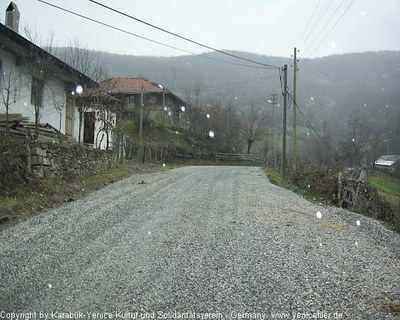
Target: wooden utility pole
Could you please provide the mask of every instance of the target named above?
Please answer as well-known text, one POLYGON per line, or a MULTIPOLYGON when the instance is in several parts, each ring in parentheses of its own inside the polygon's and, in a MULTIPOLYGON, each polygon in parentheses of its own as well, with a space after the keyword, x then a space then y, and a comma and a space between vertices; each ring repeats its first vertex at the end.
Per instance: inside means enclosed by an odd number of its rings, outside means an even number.
POLYGON ((144 98, 144 88, 142 84, 141 90, 140 109, 140 115, 139 134, 139 162, 141 162, 143 157, 143 116, 144 98))
POLYGON ((292 161, 292 168, 296 170, 297 160, 297 117, 296 113, 297 109, 297 95, 296 91, 297 81, 297 49, 295 46, 294 51, 294 62, 293 89, 293 130, 292 161))
POLYGON ((287 64, 285 64, 283 68, 284 78, 284 83, 283 104, 283 135, 282 156, 282 168, 281 173, 282 181, 284 181, 286 177, 286 128, 287 108, 287 64))
POLYGON ((273 161, 275 167, 276 165, 276 146, 275 127, 274 129, 275 121, 275 108, 277 104, 277 93, 272 93, 271 96, 272 112, 272 127, 273 145, 273 161))

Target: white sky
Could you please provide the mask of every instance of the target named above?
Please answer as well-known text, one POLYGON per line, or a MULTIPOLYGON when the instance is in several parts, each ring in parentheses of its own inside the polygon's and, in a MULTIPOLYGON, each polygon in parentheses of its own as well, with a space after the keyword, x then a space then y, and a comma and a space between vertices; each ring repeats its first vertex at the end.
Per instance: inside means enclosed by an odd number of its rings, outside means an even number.
MULTIPOLYGON (((290 57, 302 34, 316 5, 320 1, 319 9, 325 3, 326 13, 316 26, 304 45, 300 46, 301 53, 305 53, 304 57, 308 57, 312 52, 352 0, 171 0, 98 0, 98 1, 169 30, 216 48, 253 52, 266 55, 290 57), (324 32, 310 48, 306 50, 342 1, 343 5, 324 32), (326 6, 332 1, 330 8, 326 6)), ((54 31, 56 46, 66 45, 76 36, 91 49, 123 54, 142 55, 173 56, 186 54, 175 50, 167 48, 103 27, 48 6, 35 0, 14 0, 21 12, 21 21, 20 28, 27 25, 38 33, 44 40, 48 35, 50 30, 54 31)), ((316 57, 342 53, 384 50, 400 50, 400 0, 355 0, 353 5, 315 53, 310 57, 316 57)), ((146 37, 197 53, 202 53, 208 50, 176 38, 109 11, 85 0, 46 0, 51 3, 146 37)), ((1 0, 1 22, 4 23, 4 13, 9 1, 1 0)))

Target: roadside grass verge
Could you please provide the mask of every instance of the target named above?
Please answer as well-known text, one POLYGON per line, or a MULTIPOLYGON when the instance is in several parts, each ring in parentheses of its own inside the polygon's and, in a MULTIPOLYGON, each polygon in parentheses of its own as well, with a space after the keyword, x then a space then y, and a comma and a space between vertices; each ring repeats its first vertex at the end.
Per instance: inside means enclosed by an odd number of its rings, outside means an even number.
MULTIPOLYGON (((293 172, 288 172, 287 176, 287 180, 283 182, 279 171, 273 168, 265 167, 264 169, 270 181, 274 184, 292 191, 309 201, 316 204, 323 205, 338 206, 337 195, 338 190, 337 171, 338 170, 315 166, 317 167, 300 168, 293 172)), ((400 232, 400 183, 388 177, 375 175, 371 175, 368 181, 366 202, 351 210, 367 216, 374 216, 379 220, 385 222, 390 229, 400 232), (372 187, 377 189, 378 193, 377 212, 374 214, 371 198, 367 195, 371 193, 372 187)), ((340 229, 341 226, 327 226, 326 227, 333 229, 340 229)))
POLYGON ((263 167, 264 170, 267 176, 271 183, 277 186, 282 187, 296 193, 310 202, 321 205, 332 205, 332 200, 327 196, 320 193, 316 192, 311 189, 311 185, 309 184, 302 188, 292 183, 288 177, 287 181, 282 181, 281 174, 277 169, 269 167, 263 167))
POLYGON ((142 174, 170 170, 171 166, 163 166, 151 164, 139 165, 134 161, 125 161, 127 162, 117 164, 108 171, 100 172, 95 172, 74 178, 64 179, 33 179, 29 185, 19 186, 13 189, 6 196, 0 196, 0 231, 14 224, 27 219, 45 209, 57 207, 64 203, 76 200, 91 192, 102 188, 109 184, 128 177, 134 174, 142 174))
POLYGON ((379 194, 383 196, 390 204, 396 207, 400 206, 400 183, 396 182, 388 177, 377 175, 371 174, 368 180, 369 185, 376 188, 379 194))

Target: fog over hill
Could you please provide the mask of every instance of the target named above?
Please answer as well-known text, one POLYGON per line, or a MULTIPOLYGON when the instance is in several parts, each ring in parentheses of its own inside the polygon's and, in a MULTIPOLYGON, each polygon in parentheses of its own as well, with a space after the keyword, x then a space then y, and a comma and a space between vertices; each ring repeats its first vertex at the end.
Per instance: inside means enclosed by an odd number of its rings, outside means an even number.
MULTIPOLYGON (((314 59, 300 59, 299 65, 297 94, 299 106, 316 130, 322 133, 324 129, 338 139, 343 132, 347 130, 346 121, 350 112, 358 110, 363 117, 363 122, 371 133, 380 132, 386 142, 385 148, 390 153, 400 153, 400 51, 381 51, 377 52, 354 53, 314 59)), ((260 69, 256 65, 214 52, 204 54, 172 57, 138 56, 112 54, 106 52, 99 52, 101 60, 108 69, 110 76, 133 77, 145 77, 162 84, 188 101, 196 88, 201 91, 202 103, 211 103, 219 98, 240 108, 254 102, 267 108, 272 108, 267 101, 272 93, 278 93, 278 103, 282 104, 282 93, 278 69, 260 69)), ((281 66, 288 64, 289 75, 288 84, 291 91, 293 78, 293 61, 289 58, 273 57, 243 52, 229 52, 249 59, 275 66, 281 66)), ((306 139, 308 129, 300 114, 298 118, 300 128, 299 139, 306 139)), ((288 113, 289 133, 290 134, 291 108, 288 113)), ((280 117, 279 116, 274 126, 280 127, 280 117)), ((62 52, 63 48, 58 48, 57 52, 62 52)))

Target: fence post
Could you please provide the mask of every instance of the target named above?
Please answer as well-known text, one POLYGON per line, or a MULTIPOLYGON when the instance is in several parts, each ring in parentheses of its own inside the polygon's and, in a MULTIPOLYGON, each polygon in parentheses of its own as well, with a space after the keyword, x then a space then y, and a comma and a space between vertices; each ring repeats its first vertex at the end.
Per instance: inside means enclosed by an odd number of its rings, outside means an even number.
POLYGON ((343 177, 342 171, 339 171, 338 184, 338 202, 341 207, 342 195, 342 175, 343 177))
POLYGON ((372 204, 373 218, 375 218, 376 219, 378 215, 378 195, 377 190, 378 189, 374 188, 372 190, 372 204))

